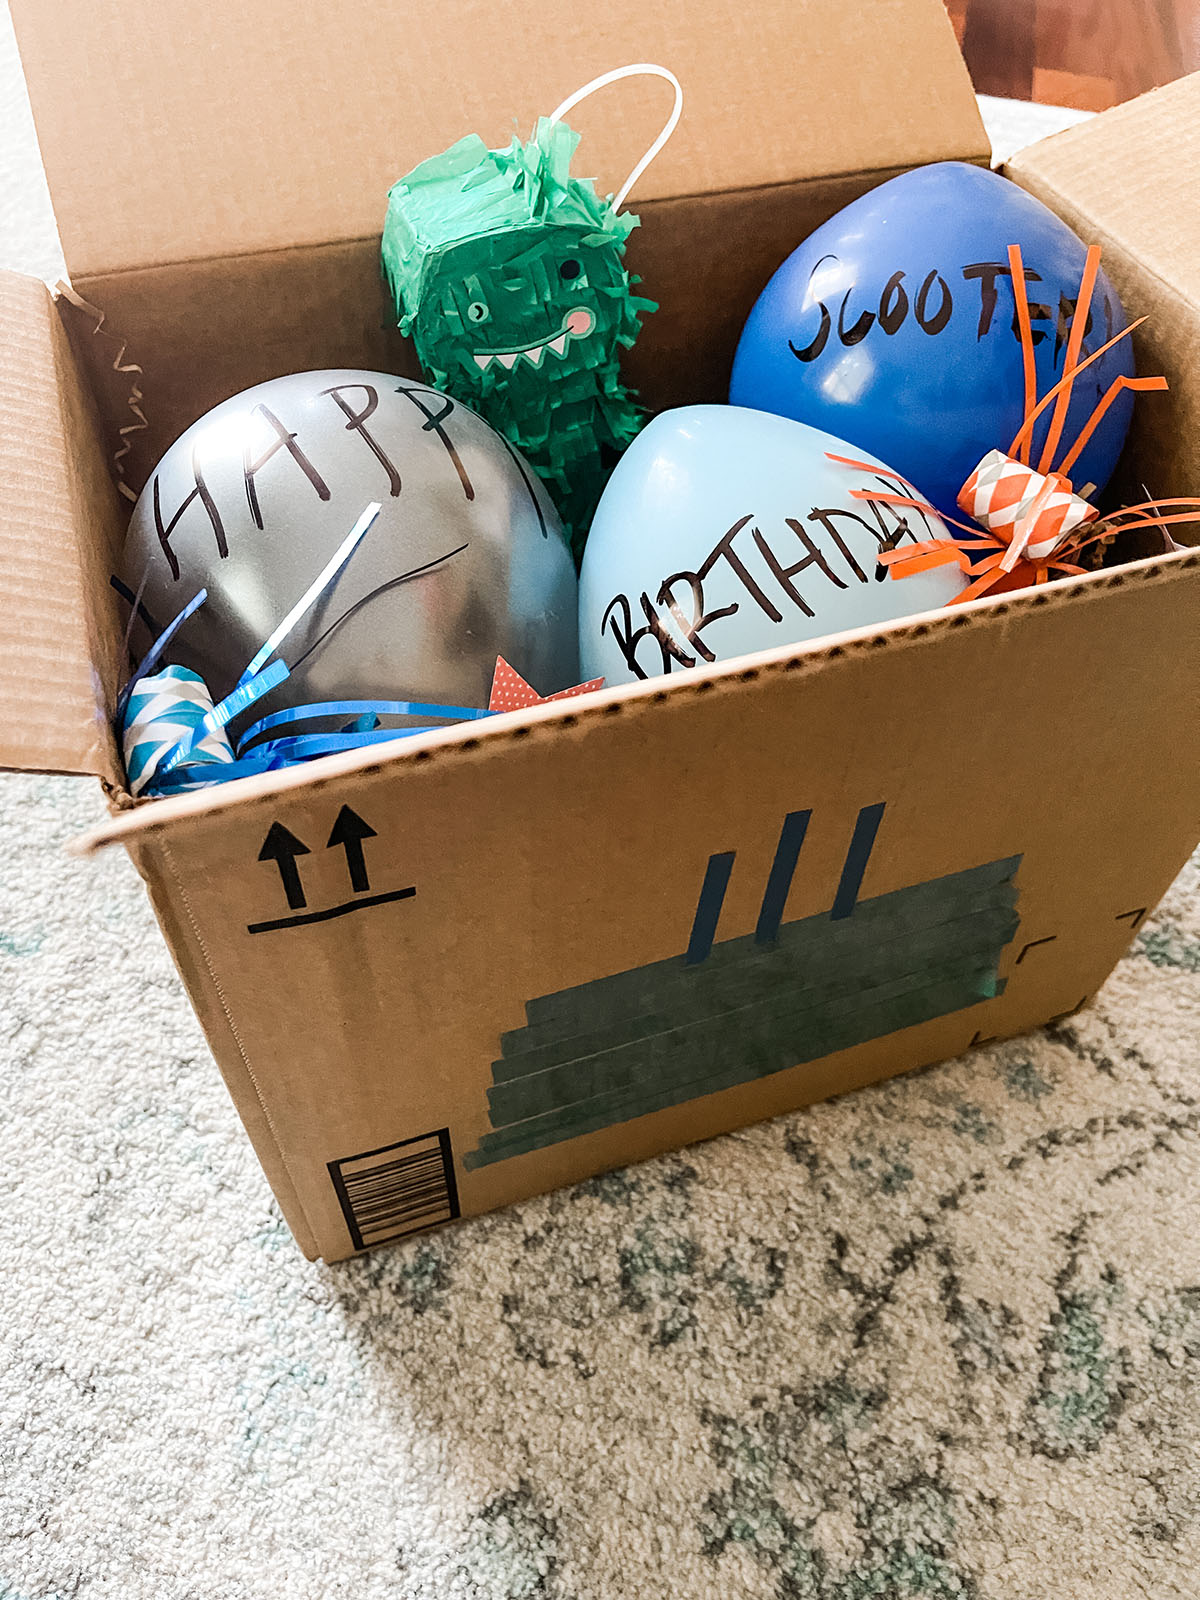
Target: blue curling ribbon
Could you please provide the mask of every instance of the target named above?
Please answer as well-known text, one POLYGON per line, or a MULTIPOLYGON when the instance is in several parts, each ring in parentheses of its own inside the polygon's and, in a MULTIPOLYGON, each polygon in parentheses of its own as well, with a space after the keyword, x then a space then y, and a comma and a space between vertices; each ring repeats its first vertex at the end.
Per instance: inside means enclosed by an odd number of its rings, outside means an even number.
POLYGON ((347 731, 336 733, 292 736, 270 741, 255 747, 246 759, 251 759, 269 752, 277 765, 287 765, 337 751, 364 747, 383 742, 410 737, 435 729, 429 726, 416 726, 402 729, 379 729, 361 732, 347 731))
POLYGON ((251 659, 229 696, 213 706, 201 677, 185 668, 169 666, 155 676, 150 675, 178 630, 208 598, 203 588, 159 635, 119 695, 116 716, 125 748, 127 771, 133 793, 157 797, 174 795, 312 760, 326 754, 414 736, 443 725, 481 719, 494 714, 486 709, 407 701, 328 701, 287 708, 257 720, 231 743, 226 730, 229 724, 291 675, 283 661, 267 664, 291 631, 339 574, 382 509, 376 502, 367 507, 323 571, 251 659), (333 717, 353 719, 339 729, 262 738, 273 730, 333 717), (380 717, 434 718, 401 728, 381 726, 380 717))
POLYGON ((207 590, 202 587, 193 598, 164 630, 155 641, 132 675, 119 695, 115 710, 115 717, 119 725, 123 725, 130 698, 139 682, 150 673, 161 657, 166 647, 179 629, 207 599, 207 590))
MULTIPOLYGON (((254 723, 239 735, 238 744, 239 753, 257 738, 259 734, 273 728, 297 722, 308 721, 323 716, 377 717, 384 716, 410 716, 441 719, 452 722, 476 720, 495 714, 485 709, 405 701, 358 701, 346 700, 313 703, 274 712, 254 723)), ((402 731, 427 731, 423 728, 402 731)))
POLYGON ((422 726, 403 729, 381 729, 368 732, 289 737, 261 744, 251 753, 219 766, 195 762, 182 764, 166 774, 156 774, 153 787, 146 790, 158 797, 185 792, 288 767, 343 750, 368 746, 435 730, 422 726))
POLYGON ((282 644, 295 626, 323 594, 349 560, 382 509, 380 502, 373 502, 367 506, 330 560, 297 603, 277 626, 246 667, 239 682, 239 686, 253 679, 282 644))

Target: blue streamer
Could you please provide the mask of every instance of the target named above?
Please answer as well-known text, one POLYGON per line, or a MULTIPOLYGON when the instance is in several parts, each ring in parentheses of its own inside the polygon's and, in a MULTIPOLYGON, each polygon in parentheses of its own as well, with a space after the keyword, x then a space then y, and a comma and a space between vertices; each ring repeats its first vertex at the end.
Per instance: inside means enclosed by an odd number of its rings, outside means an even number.
POLYGON ((485 709, 406 701, 372 701, 342 700, 307 704, 274 712, 254 723, 240 734, 237 743, 239 751, 254 741, 261 733, 273 728, 297 722, 310 721, 322 716, 372 717, 389 716, 412 716, 443 719, 452 722, 477 720, 495 714, 485 709))
POLYGON ((316 601, 322 597, 334 582, 382 510, 380 502, 369 503, 336 552, 302 597, 278 625, 247 666, 239 682, 239 686, 254 678, 316 601))
POLYGON ((400 729, 380 729, 362 732, 347 732, 293 736, 270 741, 255 747, 248 755, 252 758, 270 752, 280 765, 311 759, 329 753, 368 746, 382 742, 410 737, 420 733, 437 730, 429 725, 400 729))
POLYGON ((161 770, 145 793, 160 797, 178 794, 276 770, 317 759, 323 755, 413 736, 419 733, 437 730, 429 725, 402 729, 387 729, 364 732, 289 737, 261 744, 250 753, 220 766, 204 763, 182 763, 167 772, 161 770))

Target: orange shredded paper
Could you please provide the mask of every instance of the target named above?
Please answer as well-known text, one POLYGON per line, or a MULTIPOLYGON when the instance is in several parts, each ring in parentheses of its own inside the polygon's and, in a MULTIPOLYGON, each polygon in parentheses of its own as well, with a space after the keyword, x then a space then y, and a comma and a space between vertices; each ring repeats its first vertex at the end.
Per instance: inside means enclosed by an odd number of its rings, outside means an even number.
MULTIPOLYGON (((958 604, 982 595, 1043 584, 1052 578, 1083 573, 1077 559, 1086 547, 1115 533, 1153 526, 1165 532, 1168 523, 1200 520, 1200 501, 1188 499, 1150 501, 1127 507, 1098 523, 1098 509, 1074 490, 1068 473, 1121 391, 1158 392, 1168 388, 1164 377, 1130 378, 1122 375, 1112 383, 1055 467, 1075 378, 1146 320, 1135 321, 1086 358, 1079 359, 1101 255, 1099 245, 1089 248, 1069 331, 1062 379, 1038 399, 1030 312, 1020 247, 1012 244, 1008 251, 1022 353, 1024 420, 1006 451, 994 448, 983 457, 959 492, 958 505, 973 523, 944 518, 961 533, 882 552, 878 560, 898 579, 945 565, 956 565, 973 579, 949 604, 958 604), (1053 404, 1048 432, 1036 468, 1029 459, 1036 420, 1053 404), (1189 511, 1162 513, 1173 507, 1191 507, 1189 511)), ((903 478, 910 495, 862 489, 852 491, 852 497, 928 512, 934 511, 903 478)), ((871 464, 831 454, 829 460, 873 472, 871 464)))

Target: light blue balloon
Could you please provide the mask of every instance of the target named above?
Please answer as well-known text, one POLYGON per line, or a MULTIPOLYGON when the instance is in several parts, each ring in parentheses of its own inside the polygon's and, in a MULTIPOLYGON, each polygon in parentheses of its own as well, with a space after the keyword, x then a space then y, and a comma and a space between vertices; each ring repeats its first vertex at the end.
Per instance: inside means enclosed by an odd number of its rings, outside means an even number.
POLYGON ((949 537, 938 516, 868 503, 852 495, 859 488, 904 495, 905 487, 883 462, 815 428, 774 415, 732 406, 702 405, 671 410, 654 419, 625 452, 604 492, 589 534, 579 579, 582 679, 603 676, 609 686, 681 671, 739 655, 871 626, 942 607, 960 593, 968 580, 956 566, 945 566, 899 580, 877 563, 881 547, 949 537), (832 462, 830 453, 870 464, 865 470, 832 462))

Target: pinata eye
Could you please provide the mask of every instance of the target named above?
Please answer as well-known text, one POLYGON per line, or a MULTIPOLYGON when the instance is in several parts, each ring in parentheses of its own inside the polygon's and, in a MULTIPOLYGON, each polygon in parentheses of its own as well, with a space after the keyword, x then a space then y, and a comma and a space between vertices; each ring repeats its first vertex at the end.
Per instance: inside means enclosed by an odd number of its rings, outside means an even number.
POLYGON ((561 263, 559 269, 560 277, 569 282, 579 277, 582 271, 581 263, 577 259, 571 258, 561 263))
POLYGON ((489 314, 488 307, 482 302, 475 301, 470 303, 467 308, 467 314, 470 321, 474 323, 481 323, 488 319, 489 314))

